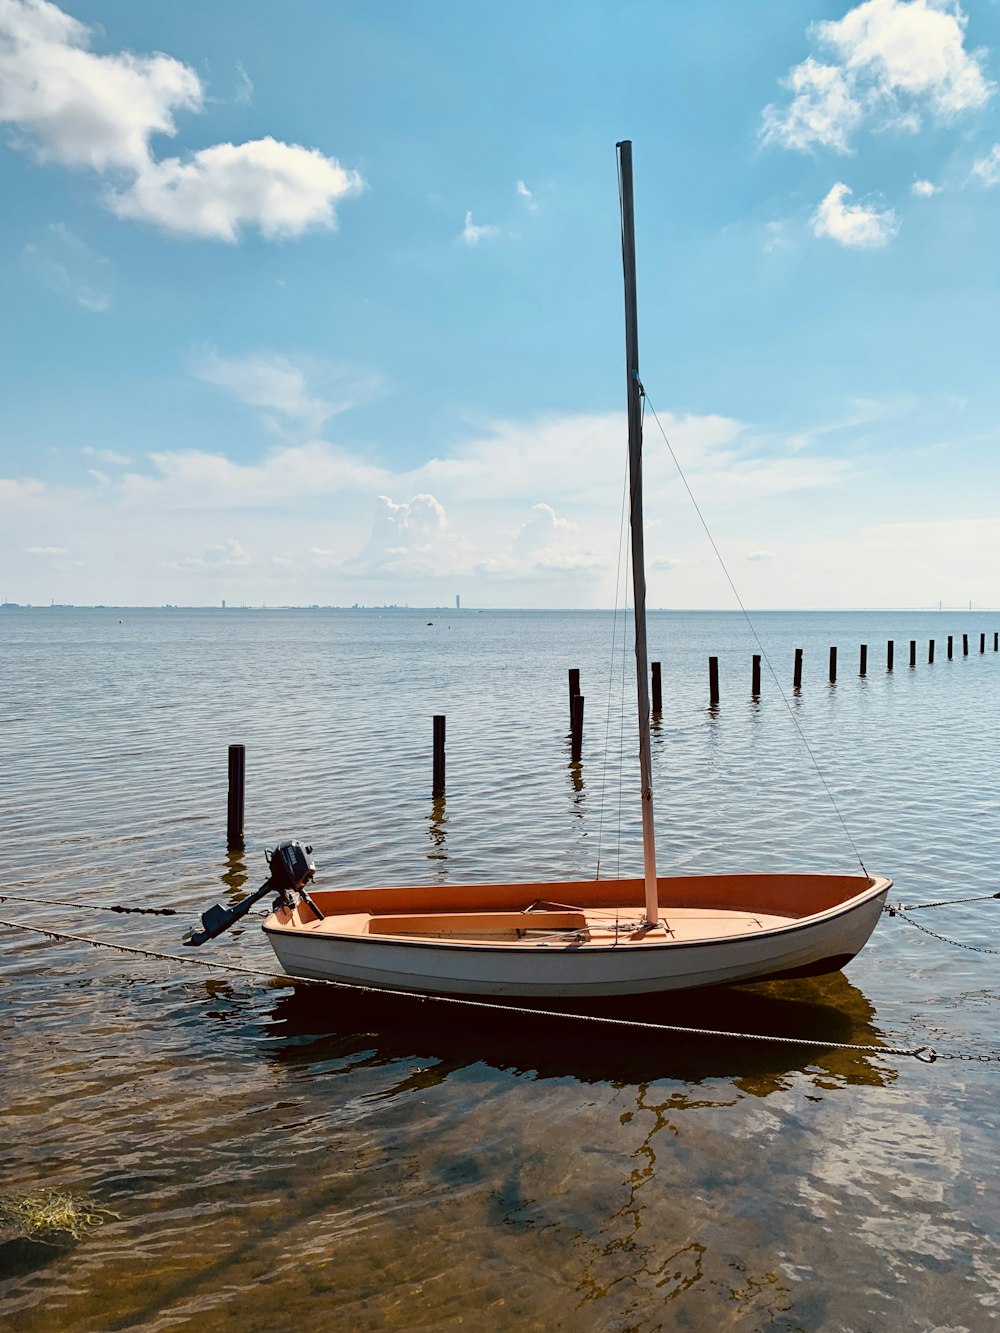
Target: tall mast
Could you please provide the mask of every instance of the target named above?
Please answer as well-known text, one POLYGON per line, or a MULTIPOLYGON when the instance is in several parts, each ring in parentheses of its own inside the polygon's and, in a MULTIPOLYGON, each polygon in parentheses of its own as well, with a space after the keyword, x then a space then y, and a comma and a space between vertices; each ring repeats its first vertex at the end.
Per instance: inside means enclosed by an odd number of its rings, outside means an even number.
POLYGON ((631 549, 633 576, 642 823, 646 920, 655 925, 659 918, 657 888, 650 735, 650 714, 646 633, 646 606, 642 490, 642 393, 638 361, 638 336, 631 140, 617 144, 619 156, 624 283, 629 454, 631 549))

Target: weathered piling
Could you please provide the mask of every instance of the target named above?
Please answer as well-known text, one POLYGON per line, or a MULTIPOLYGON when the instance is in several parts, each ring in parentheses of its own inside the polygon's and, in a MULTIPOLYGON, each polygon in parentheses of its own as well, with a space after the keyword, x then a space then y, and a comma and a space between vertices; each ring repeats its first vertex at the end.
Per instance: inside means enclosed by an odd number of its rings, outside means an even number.
POLYGON ((837 673, 837 647, 831 646, 829 652, 829 679, 831 684, 836 683, 837 673))
POLYGON ((710 705, 714 706, 718 704, 720 699, 719 684, 718 656, 711 656, 709 659, 709 675, 710 705))
POLYGON ((752 695, 754 698, 759 697, 761 690, 761 654, 754 654, 752 660, 752 695))
POLYGON ((859 676, 865 677, 867 673, 867 655, 868 649, 866 644, 861 644, 860 649, 859 676))
POLYGON ((928 664, 933 664, 935 653, 935 641, 931 639, 928 644, 928 664))
POLYGON ((980 652, 981 654, 985 653, 986 649, 986 636, 984 631, 980 636, 980 652))
POLYGON ((661 666, 660 662, 654 662, 651 664, 652 676, 652 711, 654 715, 658 715, 662 713, 662 689, 661 666))
POLYGON ((571 708, 571 762, 581 762, 582 756, 583 721, 585 700, 584 696, 578 693, 573 698, 571 708))
POLYGON ((994 636, 993 647, 995 652, 1000 651, 1000 632, 994 632, 994 636))
POLYGON ((793 687, 796 691, 801 689, 802 679, 803 652, 802 648, 795 648, 793 679, 793 687))
POLYGON ((962 637, 963 641, 963 656, 967 656, 969 651, 968 642, 968 634, 964 633, 962 637))
POLYGON ((886 667, 887 671, 892 672, 894 665, 894 641, 890 640, 887 643, 887 663, 886 667))
POLYGON ((245 846, 244 829, 245 794, 245 746, 241 744, 232 744, 228 749, 227 850, 243 850, 245 846))
POLYGON ((915 640, 910 640, 909 666, 912 668, 916 666, 916 649, 917 645, 915 640))
POLYGON ((947 638, 947 657, 949 661, 953 659, 953 636, 949 635, 947 638))
POLYGON ((446 719, 444 715, 433 715, 433 779, 432 796, 436 800, 445 796, 446 779, 445 746, 446 732, 446 719))
POLYGON ((580 670, 575 668, 568 671, 568 681, 569 699, 570 715, 572 719, 573 698, 580 694, 580 670))

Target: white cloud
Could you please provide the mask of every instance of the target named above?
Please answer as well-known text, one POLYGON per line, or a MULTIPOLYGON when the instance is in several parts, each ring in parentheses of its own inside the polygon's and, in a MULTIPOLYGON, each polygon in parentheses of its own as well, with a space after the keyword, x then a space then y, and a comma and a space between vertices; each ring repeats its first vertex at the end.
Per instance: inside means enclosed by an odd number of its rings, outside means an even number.
POLYGON ((473 223, 471 211, 467 211, 463 230, 459 237, 469 246, 476 247, 482 239, 498 235, 500 230, 496 225, 477 225, 473 223))
POLYGON ((66 548, 55 546, 47 547, 29 547, 25 549, 25 553, 32 556, 41 557, 60 557, 68 554, 66 548))
POLYGON ((537 211, 539 206, 532 192, 523 180, 518 180, 516 184, 516 192, 518 196, 524 200, 527 208, 532 212, 537 211))
POLYGON ((87 446, 83 448, 82 452, 85 456, 93 458, 98 461, 114 465, 126 466, 132 463, 131 457, 112 450, 95 448, 87 446))
POLYGON ((973 164, 972 173, 985 186, 989 188, 1000 184, 1000 142, 993 145, 990 151, 985 157, 978 160, 973 164))
POLYGON ((464 543, 450 528, 444 506, 430 493, 414 495, 410 501, 397 503, 384 493, 376 498, 371 534, 367 544, 358 556, 347 561, 344 567, 353 575, 368 578, 387 575, 423 577, 454 573, 457 567, 467 563, 462 554, 464 543))
POLYGON ((775 556, 772 552, 764 550, 760 550, 748 553, 746 559, 751 562, 765 562, 774 560, 775 556))
POLYGON ((254 91, 254 86, 253 82, 241 61, 237 60, 236 65, 237 85, 234 100, 238 105, 248 105, 252 102, 254 91))
MULTIPOLYGON (((173 233, 235 242, 247 228, 256 228, 268 239, 299 236, 308 229, 336 227, 335 203, 362 190, 362 177, 317 150, 280 142, 269 136, 243 144, 221 143, 185 156, 156 160, 150 146, 154 135, 176 136, 175 112, 201 110, 206 96, 199 76, 189 67, 167 55, 139 55, 129 52, 99 55, 89 50, 91 30, 47 0, 0 0, 0 124, 15 126, 26 137, 14 145, 29 148, 41 159, 76 168, 89 168, 115 181, 105 200, 118 217, 154 223, 173 233)), ((253 86, 241 65, 236 66, 242 82, 236 101, 248 101, 253 86)))
POLYGON ((810 57, 791 71, 784 82, 793 96, 790 104, 784 109, 769 104, 763 112, 762 138, 765 143, 776 143, 789 149, 808 150, 814 146, 827 147, 841 153, 849 152, 849 140, 852 133, 862 121, 864 114, 863 106, 852 93, 849 81, 841 68, 820 63, 810 57))
POLYGON ((113 168, 137 170, 149 161, 149 140, 154 133, 175 135, 174 112, 181 109, 198 110, 204 95, 198 75, 183 63, 164 55, 142 56, 127 52, 99 56, 89 50, 90 29, 45 0, 0 0, 0 122, 15 125, 27 133, 38 157, 73 167, 89 167, 102 172, 113 168))
POLYGON ((50 290, 95 313, 104 313, 111 307, 112 299, 110 291, 110 262, 75 235, 64 223, 50 224, 41 240, 25 246, 23 253, 25 263, 50 290))
POLYGON ((108 203, 116 216, 151 222, 177 233, 235 243, 246 228, 257 228, 267 239, 298 236, 312 227, 336 229, 335 203, 363 190, 362 177, 319 152, 267 138, 238 145, 226 143, 200 150, 187 159, 171 158, 144 166, 128 188, 110 193, 108 203))
POLYGON ((890 209, 883 210, 861 204, 849 204, 844 201, 853 193, 843 182, 837 182, 821 202, 811 220, 813 232, 818 237, 827 237, 846 247, 857 248, 879 248, 887 244, 899 229, 896 214, 890 209))
POLYGON ((243 570, 251 563, 251 558, 237 539, 230 538, 224 543, 207 548, 201 555, 184 557, 174 562, 175 567, 181 569, 202 569, 214 571, 243 570))
POLYGON ((911 193, 917 197, 929 198, 941 192, 942 187, 935 185, 930 181, 925 179, 914 181, 911 187, 911 193))
POLYGON ((920 128, 925 110, 943 120, 983 107, 996 89, 983 73, 984 53, 964 49, 967 17, 955 0, 865 0, 838 20, 818 22, 810 27, 810 35, 827 56, 821 61, 811 56, 791 70, 784 82, 792 97, 783 105, 770 104, 763 112, 761 134, 763 141, 802 151, 825 146, 843 154, 850 151, 851 137, 865 121, 877 129, 913 132, 920 128))
POLYGON ((197 378, 228 390, 241 401, 252 407, 273 411, 311 431, 317 431, 336 410, 334 405, 310 394, 305 373, 286 357, 261 355, 227 359, 214 351, 206 351, 192 367, 197 378))

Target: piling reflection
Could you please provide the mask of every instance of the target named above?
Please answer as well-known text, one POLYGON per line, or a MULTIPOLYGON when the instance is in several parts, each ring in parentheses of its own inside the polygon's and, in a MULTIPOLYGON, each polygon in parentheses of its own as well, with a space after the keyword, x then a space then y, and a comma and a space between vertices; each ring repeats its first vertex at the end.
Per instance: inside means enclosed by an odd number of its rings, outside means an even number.
POLYGON ((226 893, 232 898, 242 897, 249 877, 247 865, 244 852, 240 850, 231 850, 226 853, 225 866, 220 876, 221 881, 226 887, 226 893))
MULTIPOLYGON (((729 1080, 744 1095, 764 1098, 789 1086, 792 1075, 808 1072, 816 1086, 828 1090, 851 1085, 886 1086, 898 1077, 891 1058, 861 1051, 828 1049, 823 1042, 878 1046, 881 1040, 871 1005, 862 992, 840 973, 827 978, 740 988, 720 988, 640 1000, 595 1001, 573 1009, 590 1015, 699 1029, 706 1035, 656 1032, 609 1023, 569 1022, 537 1006, 531 1015, 443 1004, 419 997, 408 999, 300 986, 277 997, 266 1026, 270 1040, 262 1049, 267 1059, 283 1064, 327 1059, 334 1050, 367 1051, 374 1062, 416 1061, 421 1065, 420 1086, 442 1082, 455 1071, 477 1063, 542 1079, 572 1078, 582 1083, 645 1085, 665 1079, 696 1085, 715 1079, 729 1080), (790 1038, 788 1045, 756 1040, 757 1035, 790 1038)), ((731 1085, 716 1102, 699 1092, 699 1105, 722 1104, 732 1100, 731 1085)), ((385 1095, 393 1096, 413 1088, 410 1077, 385 1095)))
POLYGON ((434 798, 430 813, 427 817, 428 825, 427 831, 431 846, 426 854, 428 860, 447 861, 447 827, 448 819, 445 796, 434 798))

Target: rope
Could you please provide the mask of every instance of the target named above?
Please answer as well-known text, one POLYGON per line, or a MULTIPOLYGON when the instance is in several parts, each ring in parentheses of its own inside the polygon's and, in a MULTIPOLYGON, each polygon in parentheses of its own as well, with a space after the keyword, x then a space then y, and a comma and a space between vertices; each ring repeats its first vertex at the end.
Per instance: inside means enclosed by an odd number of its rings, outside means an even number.
POLYGON ((316 978, 294 978, 262 968, 250 968, 112 943, 74 934, 58 932, 0 919, 0 926, 34 934, 60 942, 73 942, 108 949, 129 955, 295 984, 321 985, 377 997, 389 997, 490 1011, 506 1015, 514 1014, 549 1019, 598 1024, 651 1032, 840 1050, 879 1055, 909 1056, 926 1063, 933 1063, 939 1058, 983 1058, 940 1055, 930 1046, 909 1047, 869 1045, 831 1041, 823 1038, 791 1037, 728 1031, 655 1023, 631 1019, 543 1010, 451 996, 424 994, 316 978))
MULTIPOLYGON (((768 655, 761 641, 694 495, 668 437, 651 402, 650 410, 708 539, 713 549, 740 609, 767 666, 771 676, 802 743, 812 762, 833 808, 866 878, 868 873, 856 844, 828 783, 791 707, 768 655)), ((640 383, 640 389, 645 399, 647 393, 640 383)))
POLYGON ((9 893, 0 893, 0 902, 14 901, 34 905, 39 904, 65 907, 83 910, 104 911, 122 914, 133 914, 171 916, 179 914, 179 909, 167 908, 148 908, 129 906, 70 902, 63 900, 52 900, 35 896, 28 897, 9 893))

